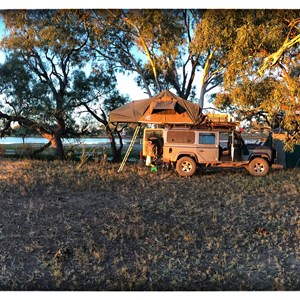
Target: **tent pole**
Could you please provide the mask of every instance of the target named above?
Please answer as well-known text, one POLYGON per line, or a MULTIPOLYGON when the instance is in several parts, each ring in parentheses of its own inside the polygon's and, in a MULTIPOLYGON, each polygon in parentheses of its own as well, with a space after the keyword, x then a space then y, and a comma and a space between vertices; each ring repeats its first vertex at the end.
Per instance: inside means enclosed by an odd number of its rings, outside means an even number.
POLYGON ((118 173, 122 171, 130 154, 132 150, 136 139, 140 129, 140 125, 138 124, 133 135, 131 142, 128 148, 124 157, 120 166, 118 170, 118 173))

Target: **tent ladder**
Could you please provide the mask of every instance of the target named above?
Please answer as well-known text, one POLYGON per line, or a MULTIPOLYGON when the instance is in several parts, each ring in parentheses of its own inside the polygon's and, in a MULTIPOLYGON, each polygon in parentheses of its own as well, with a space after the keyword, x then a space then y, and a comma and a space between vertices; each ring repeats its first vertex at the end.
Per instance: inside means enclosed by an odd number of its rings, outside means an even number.
POLYGON ((129 156, 132 150, 137 137, 140 129, 140 125, 137 125, 137 126, 133 135, 132 139, 128 148, 124 157, 120 166, 118 170, 118 173, 122 171, 129 156))

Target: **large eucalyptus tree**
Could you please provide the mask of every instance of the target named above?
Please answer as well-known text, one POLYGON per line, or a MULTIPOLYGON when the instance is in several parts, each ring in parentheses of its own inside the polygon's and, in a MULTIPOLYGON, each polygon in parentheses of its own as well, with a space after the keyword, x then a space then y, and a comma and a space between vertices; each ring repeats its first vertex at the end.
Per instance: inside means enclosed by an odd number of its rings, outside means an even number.
POLYGON ((149 97, 163 89, 175 89, 178 95, 185 99, 194 96, 195 84, 194 80, 198 65, 199 53, 191 53, 190 48, 190 44, 193 39, 193 31, 196 23, 192 13, 186 10, 95 10, 91 16, 91 22, 94 34, 92 38, 92 48, 100 59, 108 60, 117 69, 125 74, 132 71, 136 76, 136 80, 139 86, 143 88, 149 97))
MULTIPOLYGON (((17 98, 12 95, 6 100, 6 113, 2 112, 0 117, 9 121, 17 121, 23 126, 30 126, 48 140, 55 153, 57 159, 64 159, 65 155, 61 139, 72 131, 72 108, 69 94, 71 72, 76 69, 84 67, 89 60, 89 56, 85 49, 89 36, 85 22, 89 13, 84 11, 48 10, 29 10, 25 11, 3 11, 1 14, 4 20, 7 33, 1 42, 1 48, 8 53, 14 53, 13 57, 19 57, 14 62, 12 72, 17 73, 15 67, 18 63, 23 66, 24 73, 32 81, 26 83, 26 88, 19 94, 17 98)), ((26 79, 22 78, 23 74, 19 74, 21 82, 26 79)), ((10 86, 18 84, 17 82, 11 81, 10 86)), ((12 64, 12 57, 7 63, 12 64)), ((18 73, 13 76, 17 80, 18 73)))
POLYGON ((299 94, 300 88, 299 71, 300 67, 299 44, 295 38, 299 33, 298 21, 300 16, 300 10, 247 10, 243 11, 227 11, 228 14, 234 16, 236 36, 226 57, 227 64, 224 73, 224 82, 222 91, 217 97, 215 104, 220 107, 228 108, 232 111, 238 111, 251 118, 255 116, 263 117, 270 127, 282 127, 287 132, 286 141, 286 149, 292 149, 294 144, 300 140, 299 131, 300 126, 299 109, 299 94))

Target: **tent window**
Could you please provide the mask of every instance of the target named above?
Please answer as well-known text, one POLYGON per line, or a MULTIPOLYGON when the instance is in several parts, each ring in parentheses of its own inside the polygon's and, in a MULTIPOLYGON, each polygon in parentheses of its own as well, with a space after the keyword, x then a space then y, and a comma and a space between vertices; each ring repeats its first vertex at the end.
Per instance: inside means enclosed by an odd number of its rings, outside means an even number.
POLYGON ((160 110, 175 109, 176 102, 175 101, 173 102, 155 102, 154 109, 155 110, 160 110))
POLYGON ((173 110, 158 110, 154 109, 152 112, 152 114, 161 114, 165 115, 176 114, 176 111, 172 109, 173 110))
POLYGON ((170 143, 188 143, 192 144, 195 143, 195 132, 177 131, 168 131, 167 136, 167 142, 170 143))
POLYGON ((176 102, 169 102, 164 101, 160 102, 155 102, 152 112, 152 114, 176 114, 175 108, 176 102))

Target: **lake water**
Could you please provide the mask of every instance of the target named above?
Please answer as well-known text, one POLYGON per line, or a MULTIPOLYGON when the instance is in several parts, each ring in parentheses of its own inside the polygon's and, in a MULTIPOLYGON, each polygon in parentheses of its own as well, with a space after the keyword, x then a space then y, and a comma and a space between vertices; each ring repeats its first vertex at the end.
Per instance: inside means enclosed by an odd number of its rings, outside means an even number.
MULTIPOLYGON (((63 144, 69 145, 78 144, 96 145, 101 144, 109 144, 110 142, 109 138, 89 138, 73 139, 69 138, 71 139, 63 139, 63 144)), ((0 144, 21 144, 23 143, 23 139, 19 137, 3 137, 5 138, 0 138, 0 144)), ((30 144, 45 144, 49 141, 47 139, 40 137, 27 137, 29 138, 25 138, 24 142, 30 144)), ((124 138, 122 143, 126 144, 130 143, 131 139, 124 138)), ((136 143, 140 143, 140 139, 136 139, 136 143)), ((118 139, 116 139, 116 143, 118 144, 119 143, 118 139)))
MULTIPOLYGON (((99 144, 103 145, 108 144, 110 143, 109 138, 83 138, 79 139, 63 139, 63 144, 68 145, 80 144, 93 145, 99 145, 99 144)), ((19 137, 3 137, 5 138, 0 138, 0 144, 21 144, 23 143, 23 139, 19 137)), ((49 141, 47 139, 40 137, 27 137, 29 138, 25 138, 24 143, 31 144, 45 144, 49 141)), ((128 138, 123 138, 123 144, 129 144, 132 140, 128 138)), ((140 138, 136 140, 135 144, 142 144, 142 142, 140 138)), ((245 140, 246 143, 250 143, 256 141, 254 140, 245 140)), ((119 144, 119 142, 117 138, 115 143, 119 144)))

